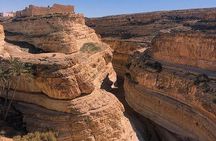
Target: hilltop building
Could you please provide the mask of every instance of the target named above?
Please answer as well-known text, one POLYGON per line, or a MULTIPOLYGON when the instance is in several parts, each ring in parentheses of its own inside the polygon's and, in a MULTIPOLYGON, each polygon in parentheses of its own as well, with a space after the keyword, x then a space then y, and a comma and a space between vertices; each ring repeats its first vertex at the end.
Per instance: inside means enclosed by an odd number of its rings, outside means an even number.
POLYGON ((15 15, 15 13, 13 12, 2 12, 1 14, 0 12, 0 17, 7 17, 5 18, 10 17, 14 17, 15 15))

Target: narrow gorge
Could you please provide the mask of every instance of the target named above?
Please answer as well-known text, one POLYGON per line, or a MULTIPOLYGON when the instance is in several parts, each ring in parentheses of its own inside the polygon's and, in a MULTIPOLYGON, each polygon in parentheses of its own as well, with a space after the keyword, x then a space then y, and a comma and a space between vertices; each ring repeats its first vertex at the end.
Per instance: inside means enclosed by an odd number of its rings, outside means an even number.
POLYGON ((100 34, 104 42, 108 43, 114 50, 113 65, 119 79, 124 79, 120 85, 124 85, 124 90, 119 95, 126 95, 121 97, 126 99, 126 103, 135 111, 140 114, 136 117, 141 117, 140 121, 144 126, 147 122, 151 125, 147 129, 154 127, 155 130, 149 134, 151 137, 143 137, 147 140, 156 140, 153 136, 158 135, 160 140, 172 141, 176 140, 205 141, 212 141, 216 140, 216 118, 215 113, 216 105, 215 101, 216 97, 216 70, 215 25, 216 25, 215 18, 216 9, 210 8, 208 9, 196 9, 190 10, 168 11, 112 16, 97 18, 87 19, 87 25, 95 29, 98 34, 100 34), (143 120, 143 117, 151 120, 143 120))
POLYGON ((17 12, 15 17, 0 21, 0 86, 1 90, 0 97, 0 141, 41 141, 131 141, 216 141, 216 135, 216 19, 216 8, 167 11, 119 15, 96 18, 85 18, 83 14, 75 14, 73 6, 66 6, 55 4, 51 7, 39 7, 31 5, 25 9, 17 12))

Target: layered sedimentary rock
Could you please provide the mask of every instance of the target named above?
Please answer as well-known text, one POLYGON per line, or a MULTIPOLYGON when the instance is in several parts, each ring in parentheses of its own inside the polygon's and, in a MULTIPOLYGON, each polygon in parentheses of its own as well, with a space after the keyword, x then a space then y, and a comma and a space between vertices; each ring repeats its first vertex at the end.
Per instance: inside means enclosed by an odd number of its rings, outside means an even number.
POLYGON ((215 41, 216 39, 216 35, 195 32, 193 33, 166 34, 160 34, 153 42, 153 46, 154 46, 152 54, 153 57, 158 60, 177 64, 188 65, 214 71, 216 70, 216 51, 215 47, 216 43, 215 41))
POLYGON ((126 99, 128 103, 134 110, 172 132, 182 137, 183 140, 190 140, 211 141, 215 140, 215 126, 216 122, 215 115, 215 97, 216 93, 215 74, 216 66, 215 53, 215 18, 216 8, 201 9, 144 13, 125 15, 112 16, 97 18, 87 19, 87 25, 95 29, 97 33, 101 35, 102 39, 112 46, 114 50, 114 57, 113 61, 114 67, 120 75, 126 73, 124 86, 126 94, 126 99), (135 54, 133 57, 125 57, 129 55, 135 54), (136 50, 140 52, 147 50, 143 53, 137 53, 136 50), (129 51, 128 48, 134 48, 129 51))
POLYGON ((10 22, 5 23, 4 26, 6 33, 6 40, 12 42, 26 42, 39 48, 46 52, 52 52, 71 53, 78 52, 81 47, 87 42, 93 42, 97 43, 101 41, 100 40, 92 29, 88 28, 85 24, 85 22, 82 14, 73 14, 67 13, 69 14, 60 14, 44 15, 29 17, 21 18, 17 18, 10 22))
POLYGON ((199 25, 193 26, 200 29, 207 27, 210 31, 210 27, 214 28, 214 25, 212 25, 212 21, 214 23, 215 16, 216 10, 215 8, 207 8, 205 9, 198 9, 167 11, 162 11, 145 13, 129 14, 120 15, 103 17, 99 18, 87 18, 86 23, 89 26, 95 29, 97 33, 101 35, 102 38, 110 38, 114 40, 121 39, 119 40, 136 41, 142 43, 151 43, 150 39, 153 39, 156 34, 161 30, 168 30, 175 27, 188 26, 193 24, 200 23, 199 25), (203 24, 208 21, 210 21, 208 25, 203 24))
POLYGON ((216 65, 214 39, 204 34, 171 32, 170 34, 163 34, 155 38, 152 44, 152 48, 149 49, 141 55, 134 56, 129 68, 124 85, 127 101, 130 106, 139 113, 152 120, 175 133, 197 140, 204 141, 212 141, 216 140, 216 110, 215 112, 216 106, 215 100, 216 96, 216 78, 215 69, 216 65))
POLYGON ((104 39, 103 41, 108 44, 110 45, 110 47, 114 50, 113 54, 113 58, 112 63, 115 70, 118 75, 118 76, 123 77, 126 71, 126 66, 128 63, 128 59, 136 52, 142 52, 146 49, 139 44, 134 42, 128 41, 114 40, 104 39))
POLYGON ((4 32, 3 27, 4 26, 0 25, 0 41, 3 41, 5 37, 4 36, 4 32))
POLYGON ((3 49, 4 39, 5 38, 4 34, 4 30, 2 25, 0 25, 0 53, 3 49))
MULTIPOLYGON (((32 132, 38 131, 43 132, 48 130, 57 133, 58 140, 79 141, 108 141, 112 140, 121 141, 134 141, 138 140, 136 135, 129 121, 124 115, 124 108, 117 98, 111 94, 100 88, 104 79, 107 77, 114 80, 115 73, 113 70, 111 62, 112 58, 112 51, 109 46, 101 42, 92 29, 85 27, 84 23, 77 23, 77 19, 83 21, 83 19, 73 17, 72 20, 70 15, 55 15, 48 18, 45 16, 21 18, 15 20, 10 23, 5 24, 7 34, 6 39, 14 43, 21 42, 26 42, 36 47, 53 53, 42 53, 32 54, 22 48, 24 46, 18 46, 7 43, 4 44, 4 50, 0 52, 1 59, 1 63, 8 64, 8 60, 12 58, 17 58, 20 63, 24 64, 28 72, 12 78, 11 90, 8 92, 9 99, 14 99, 13 106, 16 110, 22 113, 23 117, 23 121, 26 125, 27 131, 32 132), (73 40, 69 39, 69 42, 76 41, 77 46, 69 43, 66 39, 70 38, 74 35, 73 40), (58 20, 51 26, 47 22, 51 23, 58 20), (69 51, 77 47, 75 51, 69 51), (51 35, 56 34, 54 39, 51 35), (63 28, 64 31, 58 31, 63 28)), ((6 93, 1 93, 1 97, 6 97, 6 93)))
MULTIPOLYGON (((126 56, 135 52, 141 48, 145 50, 147 48, 151 47, 151 43, 155 36, 161 33, 169 33, 171 30, 191 32, 191 30, 208 32, 212 34, 215 29, 215 21, 214 21, 216 10, 215 8, 208 8, 206 9, 180 10, 172 11, 164 11, 145 13, 132 14, 124 15, 110 16, 98 18, 87 18, 86 23, 89 26, 95 29, 96 33, 100 34, 103 40, 106 41, 107 39, 111 47, 116 45, 116 42, 121 42, 121 44, 114 48, 119 50, 120 47, 124 52, 119 53, 119 51, 114 52, 114 59, 113 61, 114 67, 118 72, 121 68, 119 75, 126 69, 122 67, 122 64, 127 64, 126 56), (133 47, 133 50, 128 50, 128 46, 133 47)), ((200 39, 195 40, 195 39, 187 42, 194 42, 194 45, 198 45, 195 42, 200 39)), ((206 42, 201 44, 207 43, 209 41, 205 41, 206 42)), ((195 36, 193 35, 187 35, 190 36, 195 36)), ((202 41, 206 40, 204 38, 202 41)))

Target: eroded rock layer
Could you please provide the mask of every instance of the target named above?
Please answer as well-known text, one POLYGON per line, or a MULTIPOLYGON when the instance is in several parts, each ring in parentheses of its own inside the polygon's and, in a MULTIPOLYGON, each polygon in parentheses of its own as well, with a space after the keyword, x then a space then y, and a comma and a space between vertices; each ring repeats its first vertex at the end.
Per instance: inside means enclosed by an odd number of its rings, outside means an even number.
MULTIPOLYGON (((77 20, 84 20, 73 17, 71 20, 71 15, 56 15, 53 17, 31 17, 15 19, 10 23, 5 24, 7 35, 6 40, 17 42, 26 42, 34 45, 35 48, 41 48, 54 53, 42 53, 32 54, 25 50, 22 46, 18 46, 7 43, 2 44, 3 48, 0 52, 1 60, 1 65, 6 66, 10 66, 11 60, 16 58, 24 67, 28 71, 19 75, 11 77, 10 91, 8 93, 2 92, 0 96, 3 98, 13 99, 13 107, 23 115, 23 122, 26 123, 26 128, 28 132, 33 132, 38 131, 42 132, 51 131, 57 133, 58 140, 71 141, 111 141, 137 141, 138 139, 134 130, 129 121, 124 115, 124 108, 117 98, 111 94, 100 88, 104 79, 109 77, 110 81, 115 80, 115 73, 111 64, 112 58, 112 51, 109 46, 101 42, 92 29, 85 27, 84 23, 77 23, 77 20), (77 36, 72 40, 79 42, 78 50, 70 52, 70 48, 74 49, 74 45, 70 44, 64 45, 65 38, 71 38, 68 36, 77 36), (68 32, 67 35, 58 37, 59 32, 68 32), (54 32, 58 32, 54 38, 49 36, 54 32), (52 27, 47 23, 57 21, 52 27), (43 30, 38 30, 39 26, 44 25, 43 30), (59 31, 63 26, 66 31, 59 31), (56 46, 60 47, 60 50, 54 47, 56 46), (27 21, 32 23, 27 25, 27 21), (49 41, 50 45, 45 41, 49 41), (92 34, 90 35, 89 30, 92 34)), ((0 86, 4 87, 4 83, 0 82, 0 86)))
MULTIPOLYGON (((99 18, 86 18, 86 24, 91 27, 95 29, 96 33, 100 34, 103 40, 106 41, 107 39, 111 47, 116 45, 117 42, 122 44, 118 44, 118 47, 114 47, 114 57, 113 64, 115 69, 120 75, 123 71, 125 74, 125 67, 121 64, 128 64, 127 58, 128 54, 132 54, 137 51, 145 50, 147 48, 151 47, 154 38, 162 33, 170 33, 171 30, 180 31, 184 31, 188 33, 198 31, 198 33, 194 34, 189 34, 185 35, 184 33, 175 35, 177 40, 172 39, 172 35, 166 36, 166 38, 161 35, 161 40, 156 42, 159 44, 163 42, 163 44, 167 44, 167 46, 174 46, 175 42, 181 43, 181 47, 188 42, 193 42, 190 48, 193 48, 193 46, 199 46, 199 51, 194 52, 198 54, 200 50, 205 50, 205 47, 202 48, 201 46, 208 46, 208 52, 213 51, 215 28, 216 24, 214 18, 215 18, 216 8, 207 8, 205 9, 182 10, 170 11, 165 11, 145 13, 129 14, 103 17, 99 18), (187 38, 192 36, 195 38, 187 38), (130 46, 130 50, 128 50, 128 46, 130 46), (177 38, 181 36, 183 38, 177 38), (208 33, 208 38, 206 35, 208 33), (206 33, 205 35, 201 34, 206 33)), ((190 63, 187 58, 187 63, 193 64, 208 65, 208 67, 213 63, 202 58, 197 62, 192 61, 195 56, 191 57, 190 63)), ((175 58, 174 52, 169 52, 173 57, 166 58, 166 60, 171 59, 174 61, 182 64, 183 62, 182 58, 186 57, 182 55, 181 57, 182 53, 188 54, 182 51, 178 58, 175 58), (180 62, 178 59, 182 57, 180 62)), ((167 55, 164 50, 162 55, 164 60, 167 55)), ((211 52, 210 57, 215 56, 215 54, 211 52)), ((182 50, 186 49, 183 46, 182 50)), ((212 71, 216 68, 211 68, 212 71)))
POLYGON ((153 49, 152 55, 155 59, 168 62, 177 64, 188 65, 205 69, 215 71, 216 69, 216 48, 215 50, 216 42, 216 37, 215 35, 196 32, 189 34, 185 32, 184 33, 172 34, 160 34, 159 36, 154 39, 153 44, 154 48, 153 49))
POLYGON ((18 18, 13 19, 13 21, 5 23, 4 26, 7 35, 6 38, 9 41, 14 42, 12 41, 19 42, 27 42, 32 45, 33 45, 37 48, 39 48, 46 52, 53 52, 70 53, 77 52, 85 43, 89 42, 93 42, 97 43, 101 41, 100 40, 92 29, 88 28, 85 24, 83 15, 79 14, 75 14, 59 14, 36 16, 32 17, 18 18))
POLYGON ((131 63, 126 78, 124 86, 126 94, 126 100, 133 109, 173 132, 182 135, 187 136, 200 141, 214 141, 216 138, 216 110, 215 112, 216 106, 215 100, 216 96, 216 76, 215 71, 210 71, 215 68, 214 52, 215 48, 213 42, 208 36, 193 34, 193 35, 185 33, 183 38, 181 35, 184 33, 176 33, 174 32, 169 35, 165 35, 155 38, 151 48, 141 55, 134 56, 134 58, 131 63), (195 45, 197 42, 189 42, 190 40, 194 40, 194 36, 198 36, 197 39, 201 39, 203 38, 213 43, 209 46, 204 40, 202 45, 195 45), (198 62, 206 60, 205 66, 198 62), (205 47, 206 51, 203 51, 205 47), (193 64, 189 63, 193 61, 193 64))
MULTIPOLYGON (((64 103, 70 103, 70 105, 65 106, 65 109, 70 109, 70 113, 66 113, 49 110, 30 104, 17 103, 16 108, 24 113, 24 120, 27 124, 27 130, 31 132, 40 131, 46 131, 48 127, 53 130, 58 132, 59 136, 58 140, 68 140, 79 141, 83 140, 90 141, 117 140, 137 140, 134 135, 132 128, 128 120, 126 120, 123 114, 123 107, 115 97, 111 94, 101 90, 96 90, 89 95, 84 96, 64 103)), ((55 104, 58 105, 58 101, 56 100, 55 104)))
POLYGON ((3 41, 5 37, 4 36, 4 30, 2 25, 0 25, 0 41, 3 41))
POLYGON ((2 25, 0 25, 0 53, 3 49, 3 46, 2 46, 4 43, 4 38, 5 38, 4 34, 4 30, 2 25))
POLYGON ((216 24, 215 19, 216 8, 209 8, 207 9, 179 10, 175 11, 167 11, 121 15, 87 19, 87 25, 95 29, 97 33, 101 35, 102 39, 108 43, 114 50, 114 56, 113 63, 115 71, 121 76, 126 75, 124 86, 126 94, 126 99, 128 103, 134 110, 172 132, 189 140, 211 141, 215 140, 215 126, 216 122, 215 117, 215 98, 216 93, 215 89, 216 85, 215 73, 216 67, 215 28, 216 24), (141 54, 136 51, 145 52, 141 54))
POLYGON ((136 52, 142 52, 146 49, 142 47, 142 46, 137 43, 129 41, 114 40, 104 39, 103 41, 108 44, 109 44, 112 49, 114 50, 113 54, 113 58, 112 63, 115 70, 119 77, 124 77, 126 71, 126 67, 128 63, 128 61, 132 55, 136 52))

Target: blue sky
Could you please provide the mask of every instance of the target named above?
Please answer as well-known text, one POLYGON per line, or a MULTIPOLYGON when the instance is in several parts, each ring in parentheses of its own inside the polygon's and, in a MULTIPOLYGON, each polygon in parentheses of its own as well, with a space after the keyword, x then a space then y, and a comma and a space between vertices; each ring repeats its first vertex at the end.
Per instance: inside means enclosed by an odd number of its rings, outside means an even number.
POLYGON ((14 11, 23 9, 30 4, 32 4, 40 6, 46 6, 51 5, 55 3, 64 4, 71 4, 76 6, 76 11, 80 13, 84 13, 86 17, 97 17, 111 15, 131 13, 146 12, 152 11, 167 10, 185 9, 192 8, 199 8, 216 7, 216 0, 0 0, 0 10, 1 12, 6 11, 14 11))

